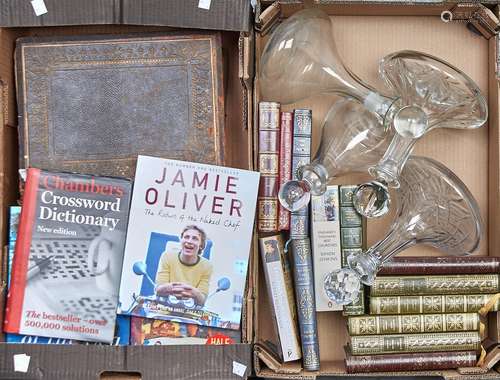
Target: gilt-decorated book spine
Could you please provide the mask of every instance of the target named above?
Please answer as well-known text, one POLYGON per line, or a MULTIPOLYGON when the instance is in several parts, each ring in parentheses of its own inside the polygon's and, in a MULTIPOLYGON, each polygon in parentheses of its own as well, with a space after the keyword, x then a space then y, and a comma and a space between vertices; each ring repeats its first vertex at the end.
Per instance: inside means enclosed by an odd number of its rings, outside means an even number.
POLYGON ((371 287, 370 292, 371 296, 392 296, 412 294, 413 295, 430 295, 434 294, 438 295, 455 294, 492 293, 496 293, 500 291, 499 283, 500 275, 496 274, 464 275, 444 275, 422 276, 378 276, 371 287))
POLYGON ((393 334, 428 333, 471 331, 478 331, 485 326, 481 322, 478 313, 453 313, 449 314, 423 314, 401 315, 374 315, 354 316, 348 317, 348 327, 349 335, 353 336, 358 335, 374 335, 393 334))
POLYGON ((478 256, 464 256, 466 257, 457 256, 427 257, 423 256, 408 256, 404 257, 396 257, 389 261, 383 264, 377 275, 386 275, 390 276, 399 275, 445 275, 462 273, 463 274, 475 274, 500 273, 500 257, 478 256))
POLYGON ((273 102, 261 102, 259 105, 259 170, 261 175, 258 198, 258 228, 260 232, 273 232, 278 231, 278 202, 279 180, 280 120, 280 104, 273 102))
MULTIPOLYGON (((290 180, 291 180, 292 170, 292 153, 293 119, 293 112, 282 112, 281 115, 280 140, 279 163, 279 180, 280 186, 290 180)), ((278 212, 279 224, 279 231, 288 231, 290 228, 290 212, 280 204, 278 204, 279 208, 278 212)))
MULTIPOLYGON (((353 193, 357 186, 353 185, 343 185, 339 187, 339 195, 340 205, 339 214, 341 230, 341 248, 342 266, 347 267, 347 259, 349 255, 363 252, 364 238, 364 222, 360 214, 355 210, 352 197, 353 193)), ((361 315, 365 314, 365 301, 364 292, 365 286, 360 284, 361 291, 358 300, 348 305, 344 306, 343 315, 361 315)))
POLYGON ((350 347, 353 355, 364 355, 377 354, 400 353, 427 352, 460 351, 480 351, 481 339, 479 332, 450 332, 448 333, 406 334, 352 336, 350 339, 350 347))
POLYGON ((295 288, 297 303, 298 317, 302 348, 302 356, 304 369, 311 371, 319 370, 320 366, 319 343, 318 339, 313 275, 312 266, 312 258, 310 242, 309 238, 304 238, 300 239, 295 239, 291 241, 293 251, 295 288))
POLYGON ((354 356, 347 352, 345 363, 347 373, 395 372, 404 371, 421 371, 438 370, 474 367, 477 361, 477 355, 475 351, 458 351, 456 352, 449 351, 445 352, 414 353, 371 355, 354 356))
POLYGON ((289 264, 287 258, 284 253, 284 244, 281 235, 274 235, 276 236, 263 237, 259 239, 260 250, 269 297, 271 301, 273 317, 273 321, 278 335, 282 359, 285 362, 301 359, 301 353, 297 325, 297 319, 292 281, 289 264))
MULTIPOLYGON (((439 295, 417 296, 395 296, 369 297, 370 301, 370 314, 416 314, 423 313, 427 314, 432 313, 467 313, 478 312, 491 298, 493 294, 467 294, 465 295, 439 295)), ((499 311, 500 301, 499 300, 493 307, 491 311, 499 311)))

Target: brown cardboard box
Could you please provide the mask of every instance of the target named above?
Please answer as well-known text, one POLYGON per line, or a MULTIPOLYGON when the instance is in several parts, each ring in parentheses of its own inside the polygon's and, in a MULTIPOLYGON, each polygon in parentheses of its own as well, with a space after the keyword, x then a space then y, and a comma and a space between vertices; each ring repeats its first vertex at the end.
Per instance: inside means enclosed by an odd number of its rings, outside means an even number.
MULTIPOLYGON (((490 115, 488 125, 475 131, 435 130, 416 144, 414 154, 432 157, 445 164, 463 180, 477 200, 487 228, 479 255, 499 255, 500 247, 500 212, 499 103, 498 60, 499 42, 496 36, 489 39, 471 32, 464 22, 443 22, 440 16, 442 11, 450 9, 457 4, 441 3, 423 5, 415 4, 377 4, 371 1, 339 4, 338 1, 318 0, 314 1, 283 1, 280 5, 282 17, 287 17, 305 7, 320 7, 333 17, 333 32, 339 53, 347 67, 368 83, 379 89, 385 88, 377 73, 379 59, 392 52, 406 49, 426 52, 446 60, 464 71, 477 83, 488 99, 490 115)), ((321 370, 317 372, 303 372, 296 363, 279 364, 269 358, 260 346, 254 352, 254 366, 258 376, 270 378, 313 378, 317 376, 345 375, 343 346, 347 341, 347 330, 341 312, 317 313, 321 363, 321 370)), ((254 294, 256 299, 254 312, 255 342, 262 342, 271 338, 273 333, 269 322, 269 303, 262 273, 257 273, 254 294)), ((284 107, 285 112, 294 108, 313 108, 313 153, 318 145, 321 123, 334 98, 319 96, 313 99, 284 107)), ((368 223, 367 236, 369 246, 384 236, 391 218, 386 217, 379 221, 368 223)), ((500 378, 500 373, 494 370, 478 375, 461 375, 457 370, 428 372, 424 374, 442 376, 448 379, 474 378, 479 379, 500 378)), ((408 255, 440 255, 437 250, 420 245, 404 252, 408 255)), ((258 72, 259 58, 268 35, 256 35, 256 72, 258 72)), ((384 377, 419 374, 414 372, 374 374, 384 377)), ((340 183, 354 183, 364 177, 343 177, 340 183)), ((254 109, 259 100, 259 82, 256 78, 254 109)), ((260 4, 258 10, 265 11, 265 4, 260 4)), ((261 30, 270 30, 264 25, 261 30)))
MULTIPOLYGON (((14 51, 16 38, 27 36, 134 33, 171 31, 171 28, 154 26, 110 25, 78 26, 81 24, 111 24, 115 23, 158 24, 189 27, 212 28, 235 30, 222 32, 225 99, 226 148, 229 165, 241 168, 251 168, 252 159, 250 117, 251 82, 250 49, 248 33, 241 32, 248 29, 250 17, 248 1, 234 1, 233 6, 240 4, 242 8, 234 9, 228 4, 232 1, 213 1, 210 10, 198 9, 198 1, 168 1, 161 5, 150 0, 140 13, 141 2, 100 1, 44 0, 49 12, 37 19, 29 2, 2 0, 0 4, 0 24, 20 27, 0 27, 0 134, 0 234, 2 247, 6 246, 8 225, 7 220, 8 206, 15 204, 18 198, 17 149, 17 115, 15 98, 14 51), (73 24, 72 26, 45 26, 44 25, 73 24), (125 8, 117 12, 119 3, 125 8)), ((246 313, 245 304, 242 319, 242 344, 223 346, 158 346, 154 347, 132 346, 91 346, 77 345, 67 346, 10 344, 0 343, 0 379, 45 379, 49 380, 88 379, 141 379, 145 380, 164 379, 240 379, 250 375, 252 366, 251 345, 247 343, 252 339, 251 313, 246 313), (31 356, 28 373, 15 372, 13 357, 17 353, 31 356), (235 374, 233 367, 237 362, 247 367, 242 376, 235 374)), ((5 298, 5 281, 2 281, 0 300, 5 298)))

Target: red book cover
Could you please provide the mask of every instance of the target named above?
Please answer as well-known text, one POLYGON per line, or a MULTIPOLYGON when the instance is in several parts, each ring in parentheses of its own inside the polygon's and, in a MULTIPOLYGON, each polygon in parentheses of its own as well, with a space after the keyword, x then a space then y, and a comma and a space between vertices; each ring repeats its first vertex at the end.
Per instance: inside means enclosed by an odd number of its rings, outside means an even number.
MULTIPOLYGON (((281 112, 281 121, 279 163, 280 161, 279 170, 279 184, 282 185, 291 179, 292 153, 293 120, 293 112, 281 112)), ((279 230, 290 230, 290 212, 280 204, 278 213, 279 217, 279 230)))
POLYGON ((118 302, 118 290, 123 258, 131 185, 129 180, 65 173, 59 173, 30 168, 28 171, 12 267, 12 273, 4 323, 4 331, 10 333, 47 337, 109 343, 113 340, 118 302))

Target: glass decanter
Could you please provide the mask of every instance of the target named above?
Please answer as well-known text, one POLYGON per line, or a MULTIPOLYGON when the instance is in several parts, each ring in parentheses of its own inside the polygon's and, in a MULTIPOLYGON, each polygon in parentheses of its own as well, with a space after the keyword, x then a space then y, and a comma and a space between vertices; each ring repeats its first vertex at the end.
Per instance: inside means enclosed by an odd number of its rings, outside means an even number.
POLYGON ((347 260, 349 268, 345 268, 329 273, 324 280, 324 289, 330 299, 339 304, 348 304, 356 300, 359 295, 360 283, 371 285, 381 265, 400 252, 416 244, 424 244, 432 246, 450 255, 468 255, 474 253, 479 247, 483 229, 483 224, 478 205, 470 192, 462 181, 452 172, 442 164, 429 158, 412 156, 408 161, 400 177, 400 188, 397 194, 398 212, 386 236, 363 253, 349 255, 347 260))
MULTIPOLYGON (((344 66, 337 51, 332 35, 330 16, 319 10, 311 8, 298 12, 278 26, 265 46, 261 59, 260 74, 261 95, 264 100, 275 101, 285 104, 294 102, 323 93, 334 93, 348 98, 366 108, 365 116, 371 114, 365 122, 370 125, 370 132, 379 127, 376 140, 366 139, 360 144, 354 139, 348 144, 362 162, 361 167, 366 167, 375 180, 361 186, 355 194, 355 206, 360 213, 368 217, 380 216, 387 212, 389 200, 389 187, 398 188, 399 176, 416 140, 432 129, 440 127, 470 129, 483 125, 488 117, 486 101, 473 81, 459 70, 441 60, 422 53, 407 51, 397 52, 382 59, 379 72, 392 92, 391 96, 385 96, 360 80, 344 66), (393 131, 392 140, 386 150, 378 157, 364 154, 366 147, 380 146, 380 135, 393 131)), ((330 172, 324 160, 336 161, 335 153, 326 151, 313 162, 296 173, 298 181, 289 184, 281 191, 280 200, 285 208, 295 211, 306 205, 311 194, 320 195, 330 178, 347 171, 343 169, 330 172)), ((361 120, 354 117, 356 125, 324 123, 324 128, 357 128, 361 120)), ((332 121, 336 117, 328 116, 332 121)))

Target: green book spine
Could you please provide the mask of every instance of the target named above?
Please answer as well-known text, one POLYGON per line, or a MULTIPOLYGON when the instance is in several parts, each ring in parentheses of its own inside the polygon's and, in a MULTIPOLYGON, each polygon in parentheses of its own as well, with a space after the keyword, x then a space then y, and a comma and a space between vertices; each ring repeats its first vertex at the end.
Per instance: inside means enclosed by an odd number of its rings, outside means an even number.
POLYGON ((470 350, 479 351, 481 344, 481 338, 478 332, 448 332, 450 333, 412 334, 378 335, 366 336, 355 336, 351 337, 350 345, 352 354, 357 355, 400 353, 433 352, 456 351, 461 351, 470 350))
MULTIPOLYGON (((426 314, 433 313, 465 313, 478 312, 491 298, 494 294, 469 294, 465 295, 439 295, 417 296, 394 296, 370 297, 370 314, 418 314, 422 313, 426 314)), ((499 300, 493 307, 492 311, 499 311, 500 301, 499 300)))
POLYGON ((352 316, 348 318, 348 331, 351 336, 358 335, 406 334, 411 333, 432 333, 449 332, 472 331, 479 331, 481 327, 481 322, 478 313, 453 313, 449 314, 424 314, 402 315, 374 315, 352 316))
MULTIPOLYGON (((355 210, 352 199, 352 195, 357 186, 355 185, 348 185, 339 187, 341 240, 341 251, 342 267, 347 266, 347 258, 352 254, 362 252, 364 245, 364 241, 365 223, 362 217, 355 210)), ((364 293, 365 287, 361 285, 362 288, 361 295, 356 302, 349 305, 344 306, 343 315, 347 316, 354 315, 362 315, 366 313, 366 309, 364 293)))
POLYGON ((392 296, 412 294, 413 295, 429 295, 433 294, 440 295, 453 294, 496 293, 500 291, 500 274, 480 274, 478 275, 446 275, 412 276, 380 276, 376 278, 370 292, 371 296, 392 296))

